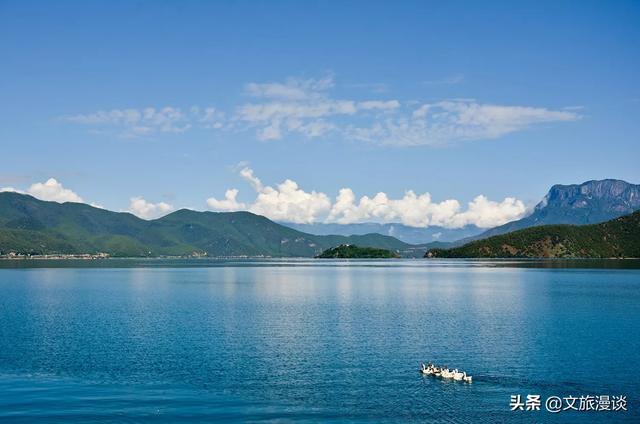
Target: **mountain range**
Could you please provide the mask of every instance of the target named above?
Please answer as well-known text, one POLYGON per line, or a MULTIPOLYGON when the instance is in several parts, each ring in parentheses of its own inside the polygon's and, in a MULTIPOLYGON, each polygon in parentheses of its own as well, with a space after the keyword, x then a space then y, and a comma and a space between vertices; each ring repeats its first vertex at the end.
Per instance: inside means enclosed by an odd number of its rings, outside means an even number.
POLYGON ((247 212, 230 212, 226 213, 204 212, 182 209, 158 219, 146 221, 128 213, 114 212, 80 203, 58 203, 39 200, 31 196, 12 192, 1 192, 0 197, 0 255, 11 252, 26 254, 54 254, 106 253, 112 256, 148 256, 218 256, 313 257, 328 248, 342 244, 349 244, 393 250, 404 256, 415 257, 422 256, 427 246, 413 246, 392 237, 378 234, 357 235, 348 237, 337 235, 320 236, 308 234, 280 225, 264 217, 247 212))
MULTIPOLYGON (((458 247, 467 243, 527 228, 553 224, 587 225, 613 219, 640 209, 640 186, 617 180, 599 180, 576 185, 554 185, 529 216, 456 241, 437 241, 429 243, 408 243, 407 240, 443 239, 444 228, 416 229, 398 224, 359 224, 342 226, 338 224, 293 225, 294 229, 249 212, 200 212, 182 209, 155 220, 144 220, 125 212, 114 212, 80 203, 58 203, 39 200, 28 195, 11 192, 0 192, 0 255, 11 252, 27 254, 65 254, 106 253, 112 256, 193 256, 312 257, 331 247, 347 244, 391 250, 405 257, 421 257, 427 249, 458 247), (320 234, 311 234, 297 229, 306 229, 320 234), (400 240, 391 234, 405 238, 400 240)), ((456 230, 460 236, 480 231, 477 227, 470 226, 456 230)))

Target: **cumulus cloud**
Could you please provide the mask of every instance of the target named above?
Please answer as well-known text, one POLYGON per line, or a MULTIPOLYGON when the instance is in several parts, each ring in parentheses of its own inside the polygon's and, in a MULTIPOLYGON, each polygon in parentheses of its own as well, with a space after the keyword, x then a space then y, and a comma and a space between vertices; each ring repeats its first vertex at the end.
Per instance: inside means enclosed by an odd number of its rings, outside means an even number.
POLYGON ((418 195, 409 189, 401 199, 390 199, 384 192, 380 192, 371 198, 363 195, 358 201, 352 190, 348 188, 343 188, 339 192, 334 205, 327 219, 328 222, 335 222, 344 224, 362 222, 400 222, 406 225, 416 227, 426 227, 432 225, 448 226, 450 218, 456 214, 461 208, 457 200, 446 200, 439 203, 433 202, 429 193, 418 195))
POLYGON ((454 226, 459 227, 469 224, 474 224, 482 228, 488 228, 503 224, 522 217, 528 212, 523 202, 512 197, 507 197, 501 202, 497 202, 489 200, 484 195, 479 195, 470 202, 467 210, 457 215, 454 220, 454 226))
POLYGON ((154 203, 146 201, 143 197, 134 197, 130 199, 129 212, 130 212, 139 217, 145 219, 153 219, 165 215, 174 210, 174 207, 170 204, 163 202, 154 203))
POLYGON ((233 211, 245 210, 246 206, 245 204, 236 200, 237 195, 239 191, 238 189, 230 189, 225 192, 225 198, 220 200, 213 197, 207 199, 207 203, 208 207, 212 210, 228 212, 233 211))
POLYGON ((57 203, 71 202, 84 203, 83 199, 76 193, 71 190, 66 188, 54 178, 50 178, 43 183, 34 183, 26 190, 19 190, 12 187, 8 187, 0 188, 0 191, 8 191, 31 195, 41 200, 59 202, 57 203))
POLYGON ((492 201, 481 195, 473 199, 464 211, 459 201, 452 199, 434 202, 429 193, 417 194, 409 189, 402 198, 392 199, 382 191, 371 197, 365 195, 358 199, 351 188, 342 188, 333 202, 325 193, 313 191, 309 192, 301 188, 295 181, 288 179, 274 187, 264 185, 249 167, 244 167, 239 172, 242 178, 247 181, 256 193, 254 201, 248 204, 237 201, 238 189, 227 190, 224 199, 208 198, 207 203, 210 209, 219 211, 240 210, 244 209, 278 221, 300 223, 324 222, 346 224, 368 222, 397 222, 414 227, 442 226, 448 228, 458 228, 471 224, 484 228, 490 228, 522 217, 528 212, 522 201, 509 197, 500 202, 492 201))
POLYGON ((296 182, 288 179, 274 187, 263 185, 259 178, 255 176, 252 169, 245 167, 240 170, 239 174, 256 191, 256 199, 250 204, 245 204, 237 201, 236 197, 239 191, 235 189, 226 190, 225 199, 217 199, 213 197, 207 199, 207 204, 210 209, 218 211, 240 210, 245 209, 257 214, 262 215, 274 220, 298 223, 311 223, 316 221, 318 217, 326 214, 331 209, 331 201, 326 194, 313 191, 307 192, 301 189, 296 182))
POLYGON ((49 178, 45 183, 36 183, 30 186, 27 192, 35 197, 44 200, 59 202, 61 203, 66 202, 76 202, 80 203, 84 201, 80 196, 71 190, 64 188, 62 184, 53 178, 49 178))
POLYGON ((390 199, 383 191, 370 198, 364 195, 358 200, 351 189, 343 188, 339 193, 326 221, 344 224, 363 222, 400 222, 409 226, 417 227, 440 226, 448 228, 458 228, 471 224, 484 228, 490 228, 523 217, 526 212, 526 207, 522 201, 511 198, 506 198, 501 202, 492 201, 481 195, 469 202, 467 209, 463 211, 460 204, 457 200, 451 199, 438 202, 433 202, 429 193, 418 195, 409 189, 401 199, 390 199))
POLYGON ((274 220, 301 223, 313 223, 317 217, 326 213, 331 208, 331 201, 327 195, 313 191, 307 192, 301 189, 296 182, 288 179, 275 187, 265 186, 258 194, 256 199, 249 209, 253 213, 266 216, 274 220))

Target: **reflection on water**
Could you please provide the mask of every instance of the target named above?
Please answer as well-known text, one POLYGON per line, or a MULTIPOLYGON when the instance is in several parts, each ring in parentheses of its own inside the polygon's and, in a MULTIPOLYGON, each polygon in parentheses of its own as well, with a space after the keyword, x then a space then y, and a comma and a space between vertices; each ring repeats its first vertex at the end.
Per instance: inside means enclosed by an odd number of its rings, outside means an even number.
MULTIPOLYGON (((533 261, 213 261, 108 261, 88 261, 84 268, 59 268, 66 261, 33 262, 37 267, 0 269, 0 420, 61 422, 184 421, 366 421, 500 422, 517 418, 539 423, 559 420, 550 413, 513 416, 508 407, 510 394, 572 395, 627 394, 631 411, 597 416, 599 421, 638 421, 638 382, 628 374, 640 366, 640 272, 632 261, 604 262, 608 269, 592 269, 572 262, 558 268, 533 261), (422 377, 417 371, 418 363, 429 360, 463 368, 475 376, 473 385, 422 377)), ((562 422, 591 422, 595 417, 589 413, 563 414, 562 422)))

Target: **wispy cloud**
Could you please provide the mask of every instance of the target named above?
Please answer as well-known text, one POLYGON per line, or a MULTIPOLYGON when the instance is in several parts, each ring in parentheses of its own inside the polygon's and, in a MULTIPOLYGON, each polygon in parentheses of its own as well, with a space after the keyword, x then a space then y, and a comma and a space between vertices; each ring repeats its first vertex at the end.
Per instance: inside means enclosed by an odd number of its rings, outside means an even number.
POLYGON ((255 190, 256 196, 252 202, 246 203, 237 200, 239 190, 235 188, 226 191, 224 199, 210 198, 206 201, 210 209, 219 211, 246 210, 265 216, 278 221, 300 223, 329 222, 345 224, 364 222, 398 222, 415 227, 441 226, 449 228, 458 228, 471 224, 484 228, 494 227, 524 216, 527 210, 523 202, 512 197, 508 197, 499 202, 490 200, 481 194, 468 203, 467 208, 463 210, 459 201, 452 199, 434 202, 429 193, 417 194, 409 189, 402 198, 392 199, 385 192, 379 192, 372 197, 363 196, 358 199, 352 189, 348 188, 341 189, 333 202, 327 194, 320 192, 303 190, 295 181, 288 179, 274 187, 263 184, 248 166, 240 170, 240 175, 255 190))
POLYGON ((197 125, 208 128, 221 128, 224 120, 224 114, 211 107, 202 108, 194 106, 185 111, 180 108, 167 106, 162 108, 149 107, 141 109, 130 108, 126 109, 114 109, 106 111, 99 111, 87 114, 80 114, 61 117, 61 120, 94 128, 114 131, 124 137, 138 137, 150 135, 157 133, 182 133, 197 125))
POLYGON ((543 123, 573 121, 581 117, 573 110, 551 110, 547 108, 482 104, 470 99, 460 99, 420 105, 409 114, 387 118, 368 127, 350 126, 345 132, 352 138, 373 143, 402 146, 435 145, 461 140, 493 139, 543 123))
POLYGON ((335 86, 332 75, 321 79, 290 79, 283 83, 276 82, 261 84, 252 83, 247 85, 245 92, 257 100, 240 106, 235 113, 235 119, 247 125, 248 128, 255 128, 257 137, 262 140, 274 140, 281 139, 289 133, 300 134, 309 138, 320 137, 331 131, 340 129, 339 123, 329 119, 350 116, 354 116, 366 111, 390 111, 399 108, 401 103, 397 100, 369 100, 359 101, 347 99, 336 99, 330 96, 328 90, 335 86))
POLYGON ((307 79, 289 78, 283 83, 278 82, 260 83, 248 83, 245 87, 245 93, 255 97, 262 97, 270 99, 277 99, 295 101, 323 97, 322 93, 331 88, 335 85, 333 77, 331 74, 319 79, 307 79))
MULTIPOLYGON (((114 131, 123 137, 141 137, 161 133, 181 133, 197 127, 213 130, 225 129, 241 132, 252 131, 259 140, 278 140, 293 136, 310 139, 331 136, 335 139, 363 141, 381 145, 404 146, 433 145, 463 140, 493 139, 546 123, 574 121, 581 117, 579 107, 567 107, 556 110, 545 107, 483 103, 474 99, 449 99, 431 103, 404 102, 398 99, 380 98, 340 98, 333 95, 335 84, 332 74, 319 79, 289 78, 283 82, 249 83, 245 85, 242 98, 247 99, 229 112, 210 107, 193 106, 184 110, 178 107, 131 109, 118 109, 61 117, 64 121, 84 125, 96 130, 114 131)), ((461 81, 462 75, 455 75, 438 82, 452 84, 461 81)))

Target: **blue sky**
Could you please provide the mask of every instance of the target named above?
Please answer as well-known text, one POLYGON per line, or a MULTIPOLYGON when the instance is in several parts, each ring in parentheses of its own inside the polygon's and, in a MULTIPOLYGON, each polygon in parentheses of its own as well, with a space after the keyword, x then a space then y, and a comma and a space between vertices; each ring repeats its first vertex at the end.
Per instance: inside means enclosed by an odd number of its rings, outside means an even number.
POLYGON ((182 207, 223 210, 249 209, 276 219, 309 222, 399 221, 418 226, 442 224, 453 227, 470 223, 491 226, 520 216, 554 184, 612 177, 640 183, 638 135, 640 131, 640 4, 636 2, 300 2, 56 2, 0 1, 0 185, 54 200, 82 200, 116 210, 130 210, 149 218, 182 207))

